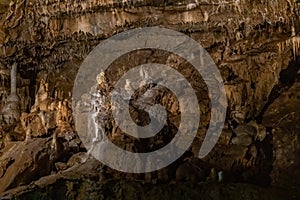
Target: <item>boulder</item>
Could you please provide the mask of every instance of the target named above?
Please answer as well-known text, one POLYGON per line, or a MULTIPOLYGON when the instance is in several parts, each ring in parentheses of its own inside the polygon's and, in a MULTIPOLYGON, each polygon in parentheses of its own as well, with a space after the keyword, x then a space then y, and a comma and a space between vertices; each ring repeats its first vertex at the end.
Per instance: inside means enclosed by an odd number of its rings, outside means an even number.
POLYGON ((53 155, 50 149, 51 139, 47 138, 42 139, 39 138, 31 140, 27 142, 16 142, 3 152, 5 153, 0 157, 1 169, 2 172, 0 178, 0 193, 1 193, 8 189, 22 185, 26 185, 42 176, 49 175, 52 170, 54 159, 53 155))

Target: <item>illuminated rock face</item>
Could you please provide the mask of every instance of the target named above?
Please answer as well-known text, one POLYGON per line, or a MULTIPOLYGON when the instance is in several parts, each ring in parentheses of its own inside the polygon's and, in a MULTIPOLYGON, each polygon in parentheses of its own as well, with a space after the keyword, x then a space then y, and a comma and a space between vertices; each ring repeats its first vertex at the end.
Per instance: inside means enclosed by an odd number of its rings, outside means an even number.
MULTIPOLYGON (((93 176, 93 180, 103 180, 115 177, 144 180, 149 183, 158 182, 171 182, 175 180, 182 181, 188 180, 197 181, 207 179, 216 181, 219 172, 224 180, 248 182, 259 184, 295 185, 299 175, 299 128, 294 122, 299 120, 299 90, 297 81, 299 81, 299 5, 291 1, 220 1, 191 1, 179 0, 161 1, 151 0, 131 1, 97 0, 67 1, 30 1, 18 0, 10 3, 4 0, 0 4, 0 111, 0 145, 1 149, 0 184, 0 191, 26 184, 45 176, 75 166, 70 173, 64 172, 63 176, 55 174, 54 178, 60 179, 66 185, 74 180, 81 180, 80 174, 85 174, 87 165, 81 163, 88 160, 92 171, 101 168, 101 177, 93 176), (143 59, 166 64, 181 72, 198 91, 199 105, 201 112, 201 127, 188 155, 170 167, 156 173, 141 175, 131 175, 119 173, 104 167, 83 153, 84 149, 76 133, 71 108, 71 94, 74 80, 81 63, 96 45, 115 34, 130 29, 150 26, 160 26, 186 33, 205 47, 218 66, 223 78, 229 105, 226 124, 216 147, 203 161, 208 169, 200 168, 191 162, 192 155, 197 155, 206 131, 210 110, 209 99, 204 89, 205 85, 199 76, 181 60, 173 55, 146 50, 141 53, 146 56, 133 55, 117 60, 111 73, 106 75, 112 86, 121 75, 143 59), (22 159, 17 156, 23 149, 27 155, 23 158, 31 161, 28 165, 21 167, 22 159), (28 145, 32 145, 38 149, 25 150, 28 145), (17 71, 9 69, 17 63, 17 71), (40 174, 30 168, 42 170, 40 174), (186 172, 193 171, 193 176, 186 172), (43 163, 50 164, 46 168, 43 163), (10 88, 10 82, 15 84, 10 88), (68 158, 73 157, 69 163, 68 158)), ((106 133, 115 144, 129 151, 149 151, 162 147, 177 129, 180 115, 178 102, 172 93, 162 88, 145 86, 140 92, 151 91, 157 98, 151 100, 166 106, 172 116, 167 125, 157 137, 149 141, 137 141, 123 134, 122 130, 112 122, 101 120, 106 133)), ((131 115, 141 124, 147 124, 149 116, 133 104, 131 108, 131 115)), ((42 188, 47 187, 56 181, 47 176, 37 183, 42 188)), ((107 117, 107 109, 98 113, 101 119, 107 117)), ((141 72, 145 79, 149 78, 145 72, 141 72)), ((100 76, 98 80, 101 85, 104 80, 100 76)))

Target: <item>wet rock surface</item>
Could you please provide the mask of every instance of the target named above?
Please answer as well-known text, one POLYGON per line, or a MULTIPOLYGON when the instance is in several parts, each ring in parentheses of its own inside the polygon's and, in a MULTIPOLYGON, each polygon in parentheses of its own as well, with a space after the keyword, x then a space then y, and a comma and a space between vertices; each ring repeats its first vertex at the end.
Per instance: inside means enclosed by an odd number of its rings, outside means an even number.
MULTIPOLYGON (((300 90, 299 31, 299 3, 290 0, 270 1, 194 1, 154 1, 150 0, 136 1, 28 1, 20 0, 12 1, 2 0, 0 6, 0 198, 22 199, 195 199, 299 199, 300 162, 299 151, 300 90), (179 31, 190 36, 201 44, 209 53, 217 65, 224 81, 228 103, 227 116, 224 128, 216 146, 210 154, 203 159, 196 158, 205 135, 210 118, 211 107, 205 84, 202 79, 191 66, 178 56, 165 52, 148 49, 129 53, 115 61, 105 73, 105 78, 98 76, 98 85, 90 91, 101 93, 103 97, 108 97, 112 87, 125 72, 140 64, 154 62, 168 65, 179 72, 189 81, 196 93, 201 113, 200 126, 193 144, 185 154, 173 164, 156 172, 141 174, 128 174, 115 171, 103 165, 92 157, 83 144, 84 138, 79 138, 76 132, 72 112, 71 100, 73 84, 78 70, 83 60, 93 48, 107 38, 120 32, 135 28, 159 26, 179 31), (18 66, 15 74, 11 74, 14 65, 18 66), (16 89, 10 84, 16 82, 16 89)), ((133 152, 148 152, 156 150, 168 143, 175 135, 180 123, 180 107, 177 99, 170 90, 155 84, 144 84, 132 97, 130 104, 130 113, 133 120, 141 126, 149 123, 150 117, 145 111, 139 108, 141 102, 150 104, 157 103, 164 106, 168 112, 168 120, 163 129, 154 137, 149 140, 138 140, 123 133, 111 118, 111 105, 104 104, 97 111, 97 122, 107 137, 120 148, 133 152)), ((130 91, 130 83, 126 82, 125 89, 130 91)), ((92 93, 82 98, 93 98, 92 93)), ((87 141, 91 146, 94 141, 87 141)))

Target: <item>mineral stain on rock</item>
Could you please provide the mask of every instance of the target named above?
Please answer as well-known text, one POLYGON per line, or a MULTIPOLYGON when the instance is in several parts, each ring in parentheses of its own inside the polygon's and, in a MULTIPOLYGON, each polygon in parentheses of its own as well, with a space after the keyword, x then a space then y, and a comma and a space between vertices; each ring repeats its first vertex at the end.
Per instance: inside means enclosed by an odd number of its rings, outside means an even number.
MULTIPOLYGON (((91 0, 52 1, 32 0, 1 0, 0 6, 0 199, 267 199, 299 199, 300 167, 300 106, 300 63, 299 56, 300 38, 300 3, 292 0, 234 1, 211 0, 203 1, 172 0, 166 1, 144 0, 139 1, 91 0), (75 78, 80 65, 93 48, 104 40, 120 32, 136 28, 158 26, 175 30, 187 34, 206 49, 217 65, 224 81, 228 103, 226 122, 217 144, 209 155, 199 160, 197 156, 209 123, 211 107, 206 85, 200 75, 184 60, 177 55, 157 50, 148 49, 131 52, 118 58, 105 72, 105 81, 99 74, 97 84, 94 90, 95 94, 106 97, 118 79, 127 71, 139 64, 152 63, 166 64, 181 73, 189 82, 196 92, 201 113, 200 125, 194 142, 185 154, 174 163, 159 171, 142 174, 129 174, 116 171, 102 164, 91 156, 76 133, 72 111, 72 90, 75 78)), ((147 125, 151 116, 137 106, 141 101, 151 104, 160 104, 166 108, 168 118, 162 130, 152 138, 138 139, 124 133, 111 118, 111 105, 105 105, 103 109, 98 109, 94 119, 108 139, 120 148, 133 152, 147 152, 154 151, 169 143, 178 130, 180 122, 180 106, 177 98, 170 90, 147 81, 151 79, 145 72, 141 72, 146 84, 142 84, 130 99, 130 116, 138 125, 147 125)), ((87 93, 82 99, 92 99, 87 93)), ((130 90, 130 81, 125 87, 130 90)))

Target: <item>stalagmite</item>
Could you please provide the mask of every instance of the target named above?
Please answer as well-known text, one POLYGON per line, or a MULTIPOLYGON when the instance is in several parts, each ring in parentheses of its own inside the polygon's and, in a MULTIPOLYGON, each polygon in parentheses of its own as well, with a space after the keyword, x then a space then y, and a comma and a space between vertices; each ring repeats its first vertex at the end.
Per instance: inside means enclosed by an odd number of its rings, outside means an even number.
POLYGON ((207 11, 204 11, 204 15, 203 13, 204 17, 204 22, 208 22, 209 19, 209 15, 207 11))
POLYGON ((4 120, 5 123, 11 125, 12 125, 19 121, 20 119, 20 100, 17 94, 17 65, 18 64, 14 63, 11 70, 11 90, 10 94, 7 99, 7 102, 3 109, 2 113, 4 120))
POLYGON ((41 120, 43 126, 45 130, 45 133, 47 133, 49 128, 48 125, 45 114, 45 111, 40 111, 39 114, 38 114, 41 120))
POLYGON ((217 173, 218 177, 218 181, 221 182, 223 181, 224 177, 224 172, 222 171, 220 171, 217 173))
POLYGON ((32 132, 30 126, 28 126, 25 132, 26 136, 25 134, 25 141, 29 141, 27 140, 31 139, 32 136, 31 133, 32 132))
POLYGON ((55 153, 57 150, 57 132, 54 132, 53 136, 52 137, 51 148, 55 153))
MULTIPOLYGON (((141 79, 142 77, 142 83, 141 81, 140 87, 146 84, 150 84, 153 83, 153 79, 150 74, 149 71, 148 71, 142 67, 141 68, 139 72, 141 79)), ((126 82, 127 84, 127 81, 126 82)))
POLYGON ((11 93, 9 97, 12 101, 17 101, 15 102, 19 101, 19 97, 17 95, 17 65, 15 62, 12 67, 11 74, 11 93))
POLYGON ((94 136, 91 142, 91 146, 87 154, 91 155, 95 149, 99 147, 101 149, 106 144, 105 129, 106 124, 105 123, 105 119, 102 117, 107 115, 108 114, 104 114, 110 110, 110 106, 107 106, 107 100, 103 94, 107 92, 109 87, 109 83, 107 78, 105 74, 106 73, 102 71, 97 75, 96 79, 97 83, 96 91, 92 90, 91 95, 91 102, 92 106, 91 107, 92 109, 89 114, 88 123, 89 124, 88 128, 88 132, 94 136), (102 113, 103 115, 100 119, 98 115, 100 113, 102 113))
POLYGON ((130 99, 131 98, 130 93, 131 95, 134 91, 133 88, 131 84, 131 81, 128 79, 125 80, 125 84, 124 88, 126 93, 125 94, 125 99, 130 99))
POLYGON ((43 78, 40 82, 40 85, 35 97, 35 103, 31 109, 31 113, 32 112, 37 111, 42 102, 48 99, 48 90, 49 92, 48 86, 48 82, 47 84, 43 78))

